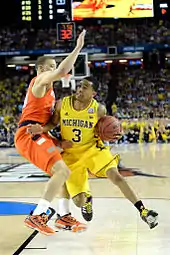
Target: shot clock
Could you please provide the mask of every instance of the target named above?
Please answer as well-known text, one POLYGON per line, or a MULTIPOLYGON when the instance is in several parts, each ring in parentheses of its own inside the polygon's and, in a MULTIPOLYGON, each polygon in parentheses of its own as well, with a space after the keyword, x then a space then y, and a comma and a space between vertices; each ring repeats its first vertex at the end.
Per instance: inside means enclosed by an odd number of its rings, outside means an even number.
POLYGON ((62 23, 57 23, 57 40, 60 41, 74 41, 76 37, 76 33, 75 24, 74 22, 64 22, 62 23))

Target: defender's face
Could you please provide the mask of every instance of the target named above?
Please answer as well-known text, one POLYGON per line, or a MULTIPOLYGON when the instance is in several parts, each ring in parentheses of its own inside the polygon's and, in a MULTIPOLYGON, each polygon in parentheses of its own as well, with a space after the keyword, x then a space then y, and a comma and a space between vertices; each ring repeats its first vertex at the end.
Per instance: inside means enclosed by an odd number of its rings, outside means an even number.
POLYGON ((96 91, 95 93, 92 86, 92 83, 87 80, 84 79, 84 80, 80 82, 80 85, 76 92, 76 100, 77 100, 81 102, 85 102, 90 100, 96 95, 96 91))
POLYGON ((55 70, 57 65, 56 66, 56 61, 52 59, 47 59, 43 65, 41 67, 40 65, 41 71, 45 72, 46 71, 54 71, 55 70))

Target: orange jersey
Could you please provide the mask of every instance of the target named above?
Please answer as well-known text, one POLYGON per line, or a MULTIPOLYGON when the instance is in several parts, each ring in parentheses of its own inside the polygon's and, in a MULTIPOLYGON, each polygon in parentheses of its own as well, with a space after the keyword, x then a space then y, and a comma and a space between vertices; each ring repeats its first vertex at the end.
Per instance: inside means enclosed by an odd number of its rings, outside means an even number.
POLYGON ((35 121, 43 124, 44 125, 48 122, 53 112, 55 103, 55 95, 53 90, 51 87, 48 91, 42 98, 37 98, 33 95, 32 90, 36 77, 34 77, 31 81, 25 98, 21 116, 19 123, 19 124, 24 121, 29 120, 35 121))

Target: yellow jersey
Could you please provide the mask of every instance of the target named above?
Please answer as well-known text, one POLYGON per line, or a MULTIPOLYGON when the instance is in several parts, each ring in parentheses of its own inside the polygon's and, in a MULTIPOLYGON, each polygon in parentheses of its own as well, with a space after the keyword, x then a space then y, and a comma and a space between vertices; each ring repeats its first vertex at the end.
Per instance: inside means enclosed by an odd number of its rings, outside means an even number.
POLYGON ((89 149, 96 144, 95 131, 95 127, 98 121, 98 111, 99 103, 94 99, 92 99, 88 107, 83 110, 79 111, 75 110, 73 107, 73 96, 63 97, 60 114, 60 127, 62 139, 72 141, 73 145, 72 148, 66 149, 65 148, 65 152, 71 153, 80 153, 85 151, 89 149))

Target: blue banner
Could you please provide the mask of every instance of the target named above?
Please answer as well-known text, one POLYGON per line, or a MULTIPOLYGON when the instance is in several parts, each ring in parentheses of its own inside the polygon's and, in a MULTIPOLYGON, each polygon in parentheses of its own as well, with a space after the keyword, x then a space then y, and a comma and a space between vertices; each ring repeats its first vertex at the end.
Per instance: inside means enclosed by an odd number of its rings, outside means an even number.
MULTIPOLYGON (((30 50, 26 50, 0 51, 0 56, 15 56, 34 55, 53 54, 57 54, 68 53, 72 51, 72 49, 60 48, 56 49, 42 49, 30 50)), ((127 52, 138 52, 151 51, 155 49, 160 50, 170 50, 170 44, 139 44, 139 45, 119 46, 117 46, 117 50, 118 54, 124 53, 127 52)), ((107 47, 85 47, 87 48, 83 48, 82 52, 86 52, 89 54, 107 54, 108 50, 107 47)))
POLYGON ((139 45, 123 46, 118 46, 117 49, 118 53, 133 52, 138 52, 151 51, 155 49, 160 50, 165 50, 170 49, 170 44, 139 44, 139 45))
MULTIPOLYGON (((4 51, 0 51, 0 56, 18 56, 31 55, 35 55, 52 54, 57 54, 68 53, 72 51, 72 49, 60 48, 56 49, 46 49, 28 50, 22 50, 4 51)), ((87 52, 89 54, 96 54, 107 53, 107 47, 87 47, 82 50, 82 52, 87 52)))

